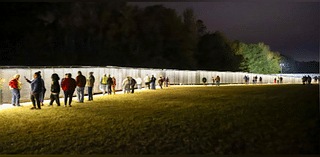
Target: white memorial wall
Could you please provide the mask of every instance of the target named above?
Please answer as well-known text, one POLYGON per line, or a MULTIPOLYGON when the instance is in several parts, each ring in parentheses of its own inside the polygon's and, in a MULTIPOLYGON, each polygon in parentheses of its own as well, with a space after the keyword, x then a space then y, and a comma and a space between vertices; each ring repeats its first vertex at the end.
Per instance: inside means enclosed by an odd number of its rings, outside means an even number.
MULTIPOLYGON (((153 74, 157 79, 161 76, 168 77, 170 84, 179 85, 189 85, 202 84, 202 78, 205 77, 207 78, 207 84, 212 84, 212 77, 215 78, 218 74, 221 78, 220 83, 228 83, 235 84, 244 83, 243 77, 246 75, 250 77, 250 83, 252 83, 252 78, 255 76, 262 77, 264 83, 273 83, 276 76, 270 75, 255 74, 251 73, 239 72, 228 72, 208 71, 196 70, 198 71, 186 70, 164 69, 131 68, 123 67, 106 66, 108 67, 9 67, 0 67, 0 74, 2 90, 1 94, 3 103, 11 103, 11 92, 8 85, 10 80, 12 79, 15 74, 20 74, 20 82, 22 83, 21 96, 21 100, 30 100, 30 93, 31 87, 29 83, 25 81, 24 76, 25 76, 30 80, 34 79, 32 77, 35 72, 40 71, 45 83, 45 86, 47 90, 45 94, 45 99, 49 99, 50 95, 51 83, 51 75, 56 72, 60 78, 59 83, 66 73, 71 73, 73 79, 77 76, 78 71, 81 71, 84 76, 87 77, 89 76, 89 72, 94 72, 95 81, 93 91, 95 93, 101 93, 99 86, 100 78, 105 74, 113 76, 116 78, 116 90, 122 90, 122 81, 128 76, 136 78, 140 77, 142 80, 142 87, 145 87, 144 79, 147 74, 151 77, 153 74)), ((283 83, 301 83, 301 78, 287 77, 283 77, 283 83)), ((62 98, 63 94, 61 89, 60 95, 62 98)), ((85 94, 87 94, 87 89, 85 89, 85 94)))

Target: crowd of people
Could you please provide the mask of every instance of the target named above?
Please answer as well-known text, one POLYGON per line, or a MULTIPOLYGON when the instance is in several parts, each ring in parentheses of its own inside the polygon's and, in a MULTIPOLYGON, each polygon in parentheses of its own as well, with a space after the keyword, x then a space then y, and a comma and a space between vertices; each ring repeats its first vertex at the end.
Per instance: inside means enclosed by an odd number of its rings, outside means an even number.
MULTIPOLYGON (((64 97, 64 107, 71 107, 72 97, 75 91, 77 96, 77 103, 84 103, 84 93, 85 87, 87 87, 88 93, 88 101, 93 101, 93 95, 92 91, 94 86, 95 78, 92 71, 89 73, 89 77, 87 78, 78 70, 78 76, 73 80, 71 73, 66 73, 64 78, 61 79, 61 83, 59 84, 60 77, 55 73, 51 75, 52 82, 51 85, 51 89, 50 102, 48 106, 52 106, 55 101, 58 107, 60 106, 59 95, 62 88, 64 97)), ((33 80, 29 80, 24 76, 26 82, 30 83, 31 87, 31 94, 30 98, 32 102, 33 107, 30 109, 41 109, 41 106, 43 106, 44 97, 46 90, 45 86, 44 81, 41 76, 41 72, 39 71, 33 74, 33 80)), ((114 76, 104 74, 100 79, 100 89, 103 95, 108 94, 108 95, 115 94, 116 90, 115 89, 116 84, 116 80, 114 76)), ((17 74, 13 76, 13 79, 9 83, 9 87, 12 93, 12 105, 15 106, 21 107, 20 102, 20 93, 21 87, 20 76, 21 75, 17 74)), ((138 89, 141 89, 142 82, 141 78, 137 78, 137 80, 131 77, 127 77, 122 83, 124 93, 134 93, 135 85, 137 84, 138 89)), ((155 84, 157 79, 152 75, 151 79, 148 75, 145 78, 146 89, 155 89, 155 84)), ((158 83, 161 89, 164 83, 167 88, 169 83, 169 78, 167 77, 159 76, 158 83)))

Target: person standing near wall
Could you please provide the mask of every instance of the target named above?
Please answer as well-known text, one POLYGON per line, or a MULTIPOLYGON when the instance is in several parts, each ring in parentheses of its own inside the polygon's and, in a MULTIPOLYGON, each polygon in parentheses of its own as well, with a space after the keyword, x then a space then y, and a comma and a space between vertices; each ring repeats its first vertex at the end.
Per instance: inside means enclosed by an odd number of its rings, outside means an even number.
POLYGON ((247 76, 245 75, 243 79, 244 79, 245 84, 247 84, 247 76))
POLYGON ((38 109, 41 109, 40 104, 40 95, 42 91, 43 87, 42 80, 41 82, 40 72, 36 72, 33 76, 34 79, 32 81, 28 80, 25 76, 26 81, 31 84, 31 99, 33 106, 31 109, 37 109, 36 106, 37 103, 38 109))
POLYGON ((156 79, 153 74, 151 78, 150 77, 151 89, 155 89, 154 90, 156 89, 155 86, 156 79))
POLYGON ((215 79, 217 87, 218 85, 219 87, 220 81, 220 77, 218 75, 215 79))
POLYGON ((76 82, 77 99, 77 102, 82 103, 84 102, 84 90, 86 83, 86 77, 82 75, 81 71, 78 71, 78 75, 75 80, 76 82))
POLYGON ((277 83, 277 79, 275 77, 274 79, 274 83, 277 83))
POLYGON ((260 75, 259 80, 260 84, 262 84, 262 77, 260 75))
POLYGON ((100 89, 103 93, 103 96, 105 94, 107 82, 108 77, 107 77, 105 73, 104 76, 103 75, 100 79, 100 89))
POLYGON ((61 85, 62 89, 63 89, 65 97, 64 98, 64 105, 65 103, 64 107, 68 106, 67 105, 67 100, 69 97, 69 106, 72 107, 71 105, 73 93, 74 93, 76 87, 76 83, 75 79, 72 78, 71 75, 72 77, 71 73, 68 73, 67 77, 64 79, 61 85))
POLYGON ((169 78, 167 76, 165 80, 166 83, 166 87, 168 87, 169 83, 169 78))
POLYGON ((311 80, 312 80, 310 76, 308 74, 307 80, 309 85, 311 85, 311 80))
POLYGON ((130 91, 130 77, 127 77, 127 78, 123 80, 122 85, 123 85, 123 89, 124 93, 129 93, 130 91))
POLYGON ((20 97, 21 83, 19 80, 20 76, 19 74, 15 74, 13 78, 9 83, 9 88, 11 89, 12 95, 12 105, 15 106, 17 105, 19 107, 21 106, 19 102, 20 101, 20 97))
POLYGON ((88 91, 88 101, 92 101, 93 99, 93 95, 92 90, 94 85, 95 79, 94 75, 93 77, 93 72, 89 72, 89 77, 87 79, 86 84, 88 91))
POLYGON ((148 75, 148 73, 144 79, 146 87, 146 89, 150 89, 150 77, 148 75))
POLYGON ((115 88, 116 84, 116 80, 114 76, 112 76, 112 78, 113 84, 111 85, 113 94, 115 95, 115 90, 116 92, 115 88))
POLYGON ((111 77, 109 73, 107 80, 107 94, 110 95, 111 95, 111 87, 113 84, 112 78, 111 77))
POLYGON ((142 80, 139 76, 136 80, 137 84, 137 88, 140 89, 142 88, 142 80))
POLYGON ((48 106, 52 106, 54 101, 56 101, 58 107, 59 106, 60 106, 59 96, 60 90, 60 86, 58 80, 60 79, 58 75, 59 74, 53 73, 55 74, 52 74, 51 78, 52 80, 51 89, 50 102, 48 106))
POLYGON ((212 75, 212 87, 214 85, 215 79, 212 75))
POLYGON ((130 86, 131 90, 131 93, 134 93, 134 87, 136 83, 136 80, 132 77, 130 77, 130 84, 131 88, 130 86))
POLYGON ((162 77, 163 76, 161 76, 158 81, 158 83, 161 89, 163 89, 162 86, 164 81, 162 77))
POLYGON ((40 73, 41 73, 39 70, 39 76, 41 79, 41 81, 43 85, 42 90, 40 96, 40 102, 41 106, 45 106, 44 105, 43 103, 46 90, 44 80, 42 79, 40 73))
POLYGON ((280 77, 280 83, 282 83, 283 79, 284 78, 280 77))

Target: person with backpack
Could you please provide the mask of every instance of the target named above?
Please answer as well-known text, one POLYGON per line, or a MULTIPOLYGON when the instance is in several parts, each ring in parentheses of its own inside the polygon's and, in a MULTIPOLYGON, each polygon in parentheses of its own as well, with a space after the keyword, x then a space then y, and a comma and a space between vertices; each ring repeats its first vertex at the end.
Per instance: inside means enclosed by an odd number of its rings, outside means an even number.
POLYGON ((78 71, 78 75, 75 80, 76 82, 77 99, 77 102, 82 103, 84 102, 84 90, 86 83, 86 77, 82 75, 81 71, 78 71))
POLYGON ((20 98, 21 82, 19 80, 20 76, 19 74, 15 74, 13 77, 13 78, 9 83, 9 88, 11 89, 12 95, 12 105, 15 106, 21 107, 20 102, 20 98))
POLYGON ((93 95, 92 90, 94 85, 95 79, 94 75, 93 77, 93 72, 89 72, 89 76, 86 82, 86 84, 88 92, 88 101, 92 101, 93 99, 93 95))
POLYGON ((130 93, 134 93, 134 87, 136 83, 136 80, 132 77, 130 77, 130 84, 131 88, 130 86, 132 92, 130 93))
POLYGON ((53 75, 52 73, 51 80, 52 78, 51 89, 50 102, 48 106, 52 106, 54 101, 56 101, 58 107, 59 106, 60 106, 59 96, 60 90, 60 85, 58 81, 60 79, 58 75, 59 74, 54 73, 53 75))
POLYGON ((41 93, 43 89, 43 82, 41 80, 40 71, 38 72, 36 72, 33 76, 34 79, 32 81, 28 80, 25 76, 26 81, 31 84, 31 99, 33 106, 31 109, 37 109, 41 109, 40 99, 41 93), (36 108, 36 103, 38 107, 39 108, 36 108))
POLYGON ((73 80, 71 73, 68 73, 67 77, 65 78, 61 84, 61 88, 63 89, 64 93, 64 107, 67 107, 67 101, 69 97, 69 107, 73 107, 71 105, 73 93, 74 93, 76 86, 76 82, 74 78, 73 80))

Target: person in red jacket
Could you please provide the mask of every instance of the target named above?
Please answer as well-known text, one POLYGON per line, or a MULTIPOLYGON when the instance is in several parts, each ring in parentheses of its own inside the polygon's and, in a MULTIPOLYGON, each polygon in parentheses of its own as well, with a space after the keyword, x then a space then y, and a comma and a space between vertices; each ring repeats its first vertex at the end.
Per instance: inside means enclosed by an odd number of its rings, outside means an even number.
POLYGON ((9 86, 12 92, 12 105, 14 106, 18 105, 16 106, 20 107, 19 101, 20 97, 21 84, 19 80, 20 76, 21 75, 17 74, 15 75, 14 75, 13 79, 9 82, 9 86))
POLYGON ((86 83, 86 77, 82 75, 81 71, 78 71, 78 75, 75 80, 76 82, 76 88, 78 101, 77 102, 83 103, 84 101, 84 90, 86 83))
POLYGON ((64 92, 64 97, 65 95, 64 100, 65 104, 64 107, 68 106, 67 105, 67 100, 69 97, 69 106, 72 107, 71 105, 73 93, 74 93, 76 87, 76 83, 75 78, 74 80, 71 76, 71 73, 68 73, 66 78, 62 81, 61 85, 62 89, 64 92))

